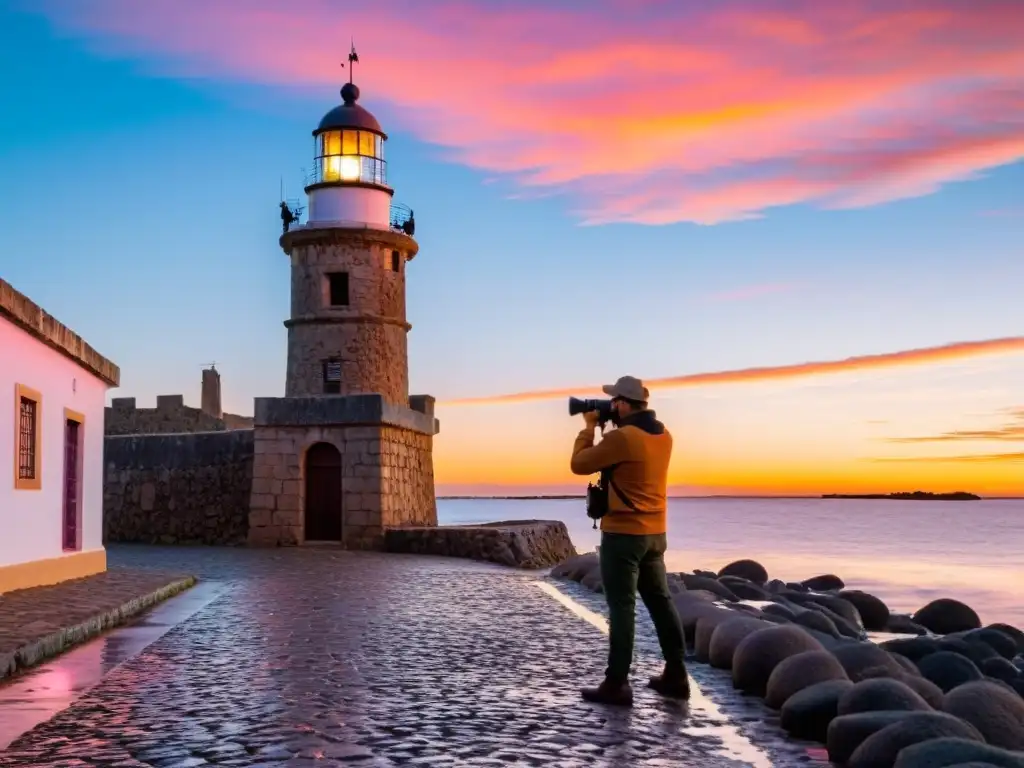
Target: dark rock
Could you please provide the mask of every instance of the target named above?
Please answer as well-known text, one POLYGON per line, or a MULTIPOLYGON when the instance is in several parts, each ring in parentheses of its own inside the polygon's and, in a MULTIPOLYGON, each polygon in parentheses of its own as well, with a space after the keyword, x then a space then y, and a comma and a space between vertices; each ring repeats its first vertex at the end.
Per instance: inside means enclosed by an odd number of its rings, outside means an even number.
POLYGON ((993 766, 997 768, 1024 768, 1024 754, 1009 751, 970 739, 950 738, 940 738, 919 743, 901 750, 893 768, 966 768, 966 766, 993 766))
POLYGON ((745 559, 732 562, 725 566, 719 571, 718 576, 738 576, 751 582, 758 585, 764 585, 768 580, 768 574, 766 569, 761 564, 749 559, 745 559))
POLYGON ((1002 657, 1007 660, 1012 660, 1017 654, 1017 644, 1013 637, 1002 631, 992 628, 983 628, 966 633, 963 638, 967 643, 981 642, 994 650, 1002 657))
POLYGON ((1024 699, 1024 678, 1019 678, 1010 682, 1011 687, 1024 699))
POLYGON ((762 587, 748 580, 738 577, 722 576, 719 582, 727 587, 732 593, 742 600, 770 600, 771 594, 762 587))
POLYGON ((915 623, 909 615, 899 614, 891 614, 884 630, 892 633, 909 634, 921 636, 928 633, 927 628, 915 623))
POLYGON ((590 590, 599 593, 603 593, 603 585, 600 564, 590 570, 580 581, 580 584, 590 590))
POLYGON ((890 651, 889 652, 890 654, 903 669, 906 674, 920 677, 920 672, 916 665, 908 658, 900 654, 890 651))
POLYGON ((773 602, 761 608, 762 613, 772 615, 780 616, 791 621, 796 617, 798 611, 790 608, 786 605, 781 603, 773 602))
POLYGON ((1012 691, 987 681, 979 681, 961 685, 946 694, 943 704, 943 710, 970 723, 981 733, 987 743, 1010 750, 1024 751, 1024 701, 1012 691))
POLYGON ((899 638, 885 641, 879 644, 881 648, 894 653, 898 653, 916 663, 926 656, 939 650, 939 640, 935 638, 918 637, 914 638, 899 638))
POLYGON ((844 715, 874 711, 932 711, 933 709, 922 697, 902 681, 897 679, 881 677, 863 680, 857 683, 843 695, 838 704, 838 715, 844 715))
POLYGON ((857 609, 862 621, 863 627, 869 631, 885 631, 890 617, 890 611, 883 601, 871 594, 858 590, 846 590, 841 592, 836 596, 849 602, 857 609))
POLYGON ((834 653, 846 671, 849 678, 856 683, 865 678, 865 672, 873 668, 883 668, 889 672, 889 676, 899 678, 904 674, 903 666, 885 650, 871 643, 863 642, 853 644, 834 650, 834 653))
POLYGON ((946 598, 942 598, 933 601, 924 606, 913 615, 912 620, 933 632, 944 635, 978 628, 982 626, 978 614, 967 605, 957 600, 946 598))
POLYGON ((791 623, 791 620, 782 615, 775 613, 766 613, 762 612, 759 618, 774 624, 784 624, 791 623))
POLYGON ((786 658, 777 665, 769 677, 766 688, 765 702, 768 707, 777 710, 781 709, 791 696, 806 688, 818 683, 835 680, 848 680, 846 672, 836 658, 827 650, 802 652, 786 658))
POLYGON ((833 621, 824 614, 820 612, 812 610, 803 610, 791 620, 795 623, 824 633, 834 637, 838 637, 842 636, 833 621))
POLYGON ((1009 683, 1021 676, 1019 670, 1009 661, 1004 658, 994 658, 985 660, 980 668, 984 675, 1002 680, 1009 683))
POLYGON ((985 629, 993 629, 1001 632, 1015 641, 1018 654, 1024 655, 1024 631, 1010 625, 1003 623, 994 623, 986 626, 985 629))
POLYGON ((949 651, 939 651, 922 658, 918 663, 918 667, 923 677, 929 679, 945 692, 949 691, 962 684, 983 679, 983 675, 976 665, 966 657, 949 651))
POLYGON ((555 577, 566 578, 579 582, 590 570, 599 565, 599 558, 597 552, 592 552, 568 558, 552 568, 551 575, 555 577))
POLYGON ((829 760, 837 765, 845 765, 853 753, 864 741, 875 733, 899 721, 920 713, 911 711, 875 711, 834 717, 827 730, 826 744, 829 760))
POLYGON ((765 584, 765 589, 774 594, 781 593, 787 589, 787 585, 782 580, 774 579, 765 584))
POLYGON ((706 590, 727 601, 734 602, 739 599, 729 588, 717 580, 709 577, 685 574, 680 574, 680 578, 688 590, 706 590))
MULTIPOLYGON (((700 576, 717 580, 718 576, 715 572, 710 571, 706 570, 696 569, 691 573, 696 576, 700 576)), ((681 576, 684 574, 680 574, 681 576)))
POLYGON ((717 613, 701 616, 697 619, 694 634, 693 646, 695 659, 702 663, 708 663, 710 659, 710 650, 711 640, 715 631, 721 624, 737 620, 737 617, 747 621, 757 621, 753 618, 741 617, 733 611, 721 611, 717 613))
POLYGON ((702 597, 704 593, 700 591, 685 591, 672 596, 672 600, 682 623, 688 646, 693 649, 695 642, 695 633, 697 621, 700 617, 726 615, 730 617, 735 615, 732 611, 715 604, 711 601, 702 597))
POLYGON ((710 639, 708 656, 711 666, 720 669, 731 669, 736 650, 742 641, 749 635, 771 626, 759 619, 744 617, 738 617, 719 623, 714 630, 710 639))
POLYGON ((850 622, 824 605, 813 601, 808 601, 802 606, 806 610, 812 610, 821 614, 828 618, 842 635, 851 639, 857 640, 861 640, 866 638, 864 631, 857 625, 850 622))
POLYGON ((934 709, 941 709, 943 701, 944 693, 936 684, 925 678, 918 675, 908 675, 899 679, 905 684, 916 692, 934 709))
POLYGON ((800 582, 801 586, 814 591, 837 591, 845 588, 845 582, 839 577, 832 574, 825 574, 810 578, 800 582))
POLYGON ((999 654, 993 649, 982 641, 968 642, 961 638, 944 638, 939 641, 938 647, 939 651, 948 651, 957 653, 969 659, 978 667, 989 658, 1000 658, 999 654))
POLYGON ((876 732, 863 741, 851 756, 848 762, 849 768, 876 768, 893 766, 901 750, 910 746, 933 739, 948 737, 972 740, 984 743, 984 739, 974 726, 956 717, 943 712, 913 712, 907 717, 876 732))
POLYGON ((755 632, 743 639, 737 648, 733 658, 733 686, 747 693, 764 696, 768 680, 777 665, 789 657, 805 651, 816 650, 824 650, 824 646, 806 631, 793 625, 779 625, 755 632))
MULTIPOLYGON (((796 604, 806 608, 817 609, 826 608, 826 614, 835 620, 832 614, 839 616, 856 632, 860 632, 863 628, 862 621, 858 611, 850 602, 832 595, 826 595, 811 593, 787 592, 780 596, 796 604)), ((838 628, 840 623, 836 622, 838 628)))
POLYGON ((803 593, 811 591, 809 588, 800 583, 791 582, 787 582, 786 585, 787 589, 799 593, 803 593))
POLYGON ((847 679, 837 679, 818 683, 805 688, 789 697, 783 705, 781 711, 781 726, 791 737, 825 743, 829 724, 837 715, 838 699, 854 684, 847 679))

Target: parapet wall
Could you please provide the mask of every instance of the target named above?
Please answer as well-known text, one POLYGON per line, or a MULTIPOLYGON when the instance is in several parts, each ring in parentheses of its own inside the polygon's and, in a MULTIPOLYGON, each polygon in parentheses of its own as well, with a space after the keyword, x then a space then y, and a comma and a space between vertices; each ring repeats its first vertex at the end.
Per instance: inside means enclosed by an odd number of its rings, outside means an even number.
POLYGON ((111 405, 105 409, 105 435, 145 435, 214 432, 236 429, 250 429, 253 425, 253 418, 224 413, 220 419, 199 409, 184 405, 184 395, 162 395, 157 397, 157 408, 137 408, 135 398, 114 398, 111 405))
POLYGON ((244 544, 248 536, 254 445, 253 430, 227 430, 184 434, 109 435, 105 439, 104 542, 233 545, 244 544))

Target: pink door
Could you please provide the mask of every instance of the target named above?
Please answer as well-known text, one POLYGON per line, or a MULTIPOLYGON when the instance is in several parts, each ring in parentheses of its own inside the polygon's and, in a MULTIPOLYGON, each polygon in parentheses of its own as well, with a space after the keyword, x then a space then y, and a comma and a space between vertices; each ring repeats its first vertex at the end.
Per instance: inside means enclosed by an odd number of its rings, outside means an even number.
POLYGON ((79 423, 69 419, 66 423, 65 432, 65 461, 64 484, 63 521, 63 549, 68 550, 79 550, 78 526, 79 522, 79 423))

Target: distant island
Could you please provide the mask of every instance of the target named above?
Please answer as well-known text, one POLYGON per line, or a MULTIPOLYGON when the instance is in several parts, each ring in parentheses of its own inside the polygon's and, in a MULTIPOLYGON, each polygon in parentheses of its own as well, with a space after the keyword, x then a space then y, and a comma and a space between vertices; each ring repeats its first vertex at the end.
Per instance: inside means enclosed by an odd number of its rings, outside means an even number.
POLYGON ((886 494, 824 494, 821 498, 828 499, 885 499, 908 500, 954 500, 958 501, 975 500, 981 500, 980 496, 968 492, 960 491, 948 493, 936 493, 920 491, 901 492, 886 494))

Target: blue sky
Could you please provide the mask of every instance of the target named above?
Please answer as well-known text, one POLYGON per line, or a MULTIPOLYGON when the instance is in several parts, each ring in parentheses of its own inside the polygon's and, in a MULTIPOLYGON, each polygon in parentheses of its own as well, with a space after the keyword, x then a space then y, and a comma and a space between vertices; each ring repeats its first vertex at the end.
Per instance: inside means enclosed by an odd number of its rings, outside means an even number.
MULTIPOLYGON (((420 252, 408 270, 411 388, 444 399, 607 381, 625 372, 651 377, 838 358, 1021 334, 1024 322, 1024 163, 1004 164, 926 195, 862 208, 826 210, 811 202, 765 209, 762 218, 705 225, 694 223, 582 225, 579 186, 551 196, 520 199, 516 177, 452 160, 453 147, 427 141, 414 129, 417 114, 390 95, 364 85, 362 102, 386 123, 389 172, 396 200, 415 208, 420 252)), ((225 408, 248 415, 253 396, 283 395, 289 269, 278 243, 278 181, 283 175, 289 197, 300 196, 300 169, 310 165, 312 127, 338 99, 341 69, 289 88, 211 71, 176 77, 155 57, 127 54, 103 45, 92 31, 61 23, 61 3, 46 3, 47 15, 0 7, 0 81, 6 102, 0 130, 0 200, 8 222, 0 274, 122 367, 122 386, 112 396, 136 396, 144 406, 162 393, 181 393, 197 405, 201 365, 215 359, 223 375, 225 408)), ((370 48, 358 70, 370 72, 384 53, 370 48)))

